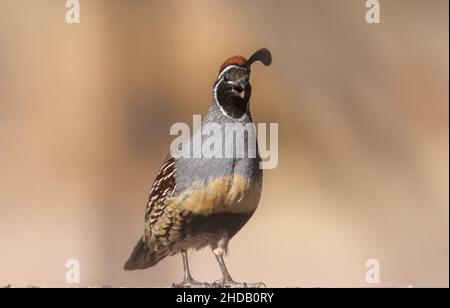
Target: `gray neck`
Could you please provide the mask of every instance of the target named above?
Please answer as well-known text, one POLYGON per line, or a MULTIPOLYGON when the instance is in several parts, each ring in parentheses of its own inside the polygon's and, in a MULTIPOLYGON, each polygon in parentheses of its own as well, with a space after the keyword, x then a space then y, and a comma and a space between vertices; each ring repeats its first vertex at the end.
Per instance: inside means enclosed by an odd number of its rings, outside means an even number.
POLYGON ((248 108, 246 114, 245 114, 240 118, 234 118, 227 115, 221 110, 218 104, 215 100, 214 97, 211 104, 211 105, 205 117, 204 118, 204 123, 236 123, 238 122, 244 124, 251 122, 253 122, 251 117, 250 108, 248 108))

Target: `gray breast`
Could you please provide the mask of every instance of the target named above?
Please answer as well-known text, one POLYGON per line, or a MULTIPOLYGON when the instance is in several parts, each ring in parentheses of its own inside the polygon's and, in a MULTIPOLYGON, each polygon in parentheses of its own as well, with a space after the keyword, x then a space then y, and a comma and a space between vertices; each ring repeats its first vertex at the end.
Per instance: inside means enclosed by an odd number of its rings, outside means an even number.
POLYGON ((193 182, 200 182, 206 184, 219 177, 234 175, 241 175, 252 181, 261 183, 262 177, 262 171, 259 167, 260 159, 257 146, 256 137, 256 130, 249 114, 239 121, 220 115, 215 114, 210 110, 203 123, 201 130, 199 130, 189 139, 185 140, 182 144, 183 149, 189 149, 190 158, 182 157, 177 158, 177 166, 175 175, 176 179, 176 188, 175 195, 177 195, 191 186, 193 182))

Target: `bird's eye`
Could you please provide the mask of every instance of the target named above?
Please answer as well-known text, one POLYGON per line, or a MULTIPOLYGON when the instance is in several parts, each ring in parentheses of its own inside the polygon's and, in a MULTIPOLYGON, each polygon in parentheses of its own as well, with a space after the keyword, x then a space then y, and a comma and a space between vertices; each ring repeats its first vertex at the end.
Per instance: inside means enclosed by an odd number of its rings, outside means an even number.
POLYGON ((223 79, 226 83, 229 79, 228 75, 226 73, 223 78, 223 79))

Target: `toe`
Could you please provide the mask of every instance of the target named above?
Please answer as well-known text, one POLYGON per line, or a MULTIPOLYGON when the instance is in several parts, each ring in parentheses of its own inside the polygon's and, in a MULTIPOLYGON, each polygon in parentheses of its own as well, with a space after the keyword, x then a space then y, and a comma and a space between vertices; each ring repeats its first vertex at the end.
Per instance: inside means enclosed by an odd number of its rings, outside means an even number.
POLYGON ((207 283, 200 282, 193 280, 186 280, 182 282, 177 284, 174 283, 172 286, 174 288, 207 288, 211 286, 207 283))
POLYGON ((262 282, 259 282, 255 283, 250 283, 246 284, 247 286, 247 288, 266 288, 266 285, 262 282))

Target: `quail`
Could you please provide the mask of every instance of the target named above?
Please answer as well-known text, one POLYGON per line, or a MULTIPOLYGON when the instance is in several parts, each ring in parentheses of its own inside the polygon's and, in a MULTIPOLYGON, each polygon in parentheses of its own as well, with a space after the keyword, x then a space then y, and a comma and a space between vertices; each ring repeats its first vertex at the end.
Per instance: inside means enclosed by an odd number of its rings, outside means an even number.
POLYGON ((191 150, 195 153, 199 146, 194 141, 206 139, 201 129, 207 129, 214 125, 223 133, 218 134, 220 148, 226 148, 231 143, 235 145, 227 155, 210 157, 205 155, 195 156, 187 156, 169 154, 162 165, 151 189, 145 215, 144 233, 136 245, 124 267, 125 270, 145 269, 155 265, 165 257, 181 253, 184 267, 184 280, 175 287, 205 287, 209 286, 228 287, 262 287, 264 283, 246 283, 236 282, 231 278, 223 259, 227 251, 229 241, 248 221, 258 206, 262 188, 262 170, 259 165, 261 161, 256 144, 256 150, 248 146, 255 139, 256 133, 249 107, 249 101, 251 94, 251 86, 249 81, 251 64, 260 60, 266 67, 272 63, 272 57, 269 49, 263 48, 254 53, 248 60, 241 56, 234 56, 224 61, 214 85, 212 102, 199 130, 181 144, 182 148, 191 150), (223 277, 212 284, 196 282, 190 274, 187 253, 188 249, 200 249, 209 246, 216 258, 223 277))

